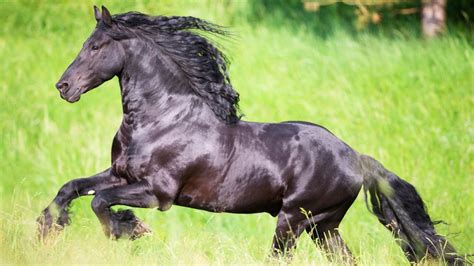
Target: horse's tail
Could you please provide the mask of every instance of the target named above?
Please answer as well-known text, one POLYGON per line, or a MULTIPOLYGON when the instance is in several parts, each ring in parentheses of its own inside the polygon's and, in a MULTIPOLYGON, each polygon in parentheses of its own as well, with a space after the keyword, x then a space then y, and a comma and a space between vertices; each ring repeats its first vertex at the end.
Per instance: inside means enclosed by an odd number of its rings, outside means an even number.
POLYGON ((443 260, 450 265, 461 265, 467 261, 457 254, 453 246, 443 237, 437 234, 434 227, 434 223, 430 218, 420 196, 412 185, 398 177, 398 176, 384 168, 381 163, 370 157, 362 154, 360 158, 364 175, 364 182, 363 182, 366 204, 369 205, 367 198, 367 193, 369 191, 373 214, 377 216, 380 222, 390 230, 391 230, 395 237, 399 239, 399 243, 407 258, 412 262, 420 262, 424 257, 443 260))

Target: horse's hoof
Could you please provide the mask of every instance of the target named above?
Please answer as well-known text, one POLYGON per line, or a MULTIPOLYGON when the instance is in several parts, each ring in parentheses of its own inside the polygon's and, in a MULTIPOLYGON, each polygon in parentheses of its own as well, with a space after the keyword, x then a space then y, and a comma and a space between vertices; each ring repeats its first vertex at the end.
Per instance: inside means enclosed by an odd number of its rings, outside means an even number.
POLYGON ((144 236, 151 235, 152 235, 152 231, 150 227, 142 221, 137 218, 137 220, 134 228, 129 238, 132 240, 134 240, 144 236))
POLYGON ((37 224, 37 228, 38 238, 41 240, 45 238, 48 234, 52 225, 52 221, 53 219, 51 214, 48 209, 45 209, 41 214, 36 220, 37 224))
POLYGON ((112 230, 113 239, 126 238, 131 240, 135 240, 139 238, 147 235, 151 235, 152 231, 149 226, 136 217, 131 210, 121 210, 113 214, 113 216, 116 220, 112 230))
POLYGON ((54 218, 49 210, 50 209, 45 209, 40 216, 36 219, 37 225, 37 229, 38 239, 44 243, 47 239, 57 235, 59 232, 63 230, 64 226, 58 224, 54 222, 53 223, 54 218))

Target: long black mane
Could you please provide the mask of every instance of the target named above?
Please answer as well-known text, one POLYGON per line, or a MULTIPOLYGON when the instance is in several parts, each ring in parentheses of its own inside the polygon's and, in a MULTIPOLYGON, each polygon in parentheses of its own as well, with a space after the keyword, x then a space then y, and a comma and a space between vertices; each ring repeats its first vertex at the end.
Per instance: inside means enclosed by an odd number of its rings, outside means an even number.
POLYGON ((162 16, 149 16, 135 11, 113 16, 113 27, 108 27, 102 23, 98 23, 113 39, 125 39, 138 37, 150 41, 159 46, 160 50, 168 55, 181 69, 188 80, 190 86, 195 94, 202 98, 215 114, 219 118, 230 124, 238 122, 240 118, 238 105, 239 95, 232 87, 227 70, 228 59, 210 40, 196 32, 201 31, 227 37, 228 32, 221 26, 193 17, 174 16, 170 17, 162 16))

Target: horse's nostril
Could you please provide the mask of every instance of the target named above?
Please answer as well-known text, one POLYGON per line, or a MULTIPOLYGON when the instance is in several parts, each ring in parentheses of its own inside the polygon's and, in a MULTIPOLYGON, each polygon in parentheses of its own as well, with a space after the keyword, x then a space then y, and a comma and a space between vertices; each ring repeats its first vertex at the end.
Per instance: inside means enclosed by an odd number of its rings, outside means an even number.
POLYGON ((56 88, 60 91, 63 91, 68 88, 68 83, 66 82, 59 82, 56 84, 56 88))

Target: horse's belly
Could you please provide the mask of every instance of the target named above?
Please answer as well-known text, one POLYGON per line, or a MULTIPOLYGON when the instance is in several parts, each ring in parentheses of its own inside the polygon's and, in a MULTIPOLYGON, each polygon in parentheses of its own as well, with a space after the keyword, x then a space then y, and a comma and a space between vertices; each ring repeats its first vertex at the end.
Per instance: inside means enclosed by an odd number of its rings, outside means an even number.
POLYGON ((203 179, 203 181, 195 180, 185 185, 179 194, 175 203, 178 205, 215 212, 248 213, 268 212, 273 215, 277 214, 281 207, 282 201, 282 189, 267 179, 254 180, 247 182, 229 181, 221 183, 212 182, 208 179, 203 179))

